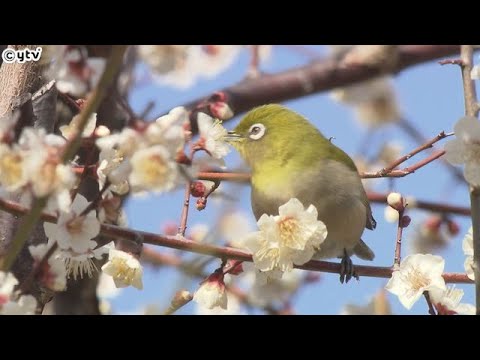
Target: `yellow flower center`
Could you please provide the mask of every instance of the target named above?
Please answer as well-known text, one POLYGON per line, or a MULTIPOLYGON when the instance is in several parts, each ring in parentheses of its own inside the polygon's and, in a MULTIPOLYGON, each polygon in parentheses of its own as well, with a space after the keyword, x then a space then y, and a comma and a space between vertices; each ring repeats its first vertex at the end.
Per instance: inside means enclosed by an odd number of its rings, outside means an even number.
POLYGON ((410 284, 411 288, 408 290, 406 295, 410 297, 419 291, 423 290, 431 283, 431 279, 430 279, 416 267, 414 267, 404 275, 404 280, 410 284))
POLYGON ((130 284, 132 283, 136 275, 137 269, 132 268, 127 264, 127 260, 122 258, 115 257, 115 258, 111 260, 112 263, 116 270, 115 275, 112 277, 115 279, 121 281, 125 283, 130 284))
POLYGON ((299 234, 300 227, 297 219, 293 217, 286 217, 279 221, 278 225, 282 246, 295 247, 295 245, 301 244, 301 240, 299 234))
POLYGON ((23 172, 22 163, 22 157, 18 154, 11 153, 7 153, 0 158, 0 180, 4 185, 9 186, 13 185, 18 182, 22 179, 23 172))
POLYGON ((77 216, 79 217, 75 217, 67 222, 66 225, 66 227, 69 233, 78 235, 79 234, 82 232, 83 225, 85 218, 84 216, 77 216))
POLYGON ((150 185, 154 185, 160 182, 164 179, 168 172, 165 159, 158 155, 152 155, 144 159, 141 163, 141 169, 145 183, 150 185))

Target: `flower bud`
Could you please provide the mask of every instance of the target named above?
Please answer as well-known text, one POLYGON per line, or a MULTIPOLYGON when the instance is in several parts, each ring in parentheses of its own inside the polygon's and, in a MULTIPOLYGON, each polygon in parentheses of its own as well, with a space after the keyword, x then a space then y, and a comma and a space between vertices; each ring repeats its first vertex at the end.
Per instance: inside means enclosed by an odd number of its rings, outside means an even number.
POLYGON ((194 197, 199 198, 205 196, 206 191, 206 187, 204 183, 201 181, 193 181, 191 185, 191 195, 194 197))
POLYGON ((207 203, 207 199, 206 199, 202 197, 202 198, 197 199, 196 205, 196 209, 200 211, 205 209, 207 203))
POLYGON ((387 197, 387 202, 389 206, 396 210, 400 212, 404 211, 406 203, 404 199, 400 193, 392 192, 387 197))
POLYGON ((219 119, 222 120, 227 120, 233 117, 234 113, 230 107, 227 103, 218 101, 213 103, 209 104, 209 109, 211 113, 214 117, 219 119))

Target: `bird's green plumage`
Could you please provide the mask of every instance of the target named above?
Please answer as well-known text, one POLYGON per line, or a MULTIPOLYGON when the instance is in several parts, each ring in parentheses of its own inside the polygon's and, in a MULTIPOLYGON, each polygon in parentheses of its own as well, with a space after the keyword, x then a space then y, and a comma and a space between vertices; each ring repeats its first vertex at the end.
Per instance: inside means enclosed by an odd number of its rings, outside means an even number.
POLYGON ((238 126, 234 129, 235 133, 243 136, 243 140, 233 144, 252 168, 257 164, 269 168, 268 171, 277 168, 282 171, 297 171, 309 166, 318 159, 328 159, 342 162, 352 170, 357 171, 355 164, 347 154, 333 144, 327 139, 301 115, 278 104, 270 104, 258 107, 249 112, 238 126), (252 140, 248 138, 248 131, 251 126, 259 122, 266 126, 268 135, 258 140, 252 140), (288 162, 294 157, 296 162, 288 162))
POLYGON ((363 258, 373 259, 373 252, 359 239, 365 227, 372 229, 376 226, 372 216, 369 202, 354 163, 349 156, 335 145, 301 115, 277 104, 271 104, 252 109, 233 131, 240 137, 231 143, 240 153, 252 170, 252 208, 257 218, 264 213, 273 215, 278 214, 278 207, 293 197, 297 197, 307 207, 311 202, 319 211, 319 219, 325 222, 329 231, 324 247, 327 257, 336 256, 344 244, 349 252, 354 252, 363 258), (254 124, 262 124, 265 128, 264 135, 257 139, 251 137, 249 132, 254 124), (362 249, 353 249, 357 246, 362 249))

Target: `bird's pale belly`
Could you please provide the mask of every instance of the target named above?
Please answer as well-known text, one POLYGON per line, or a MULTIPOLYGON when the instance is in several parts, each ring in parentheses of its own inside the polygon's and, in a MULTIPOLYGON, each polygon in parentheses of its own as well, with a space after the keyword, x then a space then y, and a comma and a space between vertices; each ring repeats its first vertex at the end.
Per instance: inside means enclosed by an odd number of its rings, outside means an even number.
POLYGON ((365 206, 361 201, 358 186, 362 186, 357 174, 342 168, 329 172, 337 175, 328 179, 321 175, 327 172, 317 172, 316 177, 303 174, 297 177, 297 181, 288 183, 292 186, 275 188, 271 187, 265 191, 261 191, 252 187, 252 207, 254 214, 257 219, 263 214, 278 215, 278 207, 293 197, 297 197, 307 208, 311 203, 317 208, 319 220, 323 221, 327 227, 328 235, 319 252, 314 257, 318 259, 325 258, 343 257, 345 248, 349 256, 353 253, 353 249, 358 243, 365 228, 367 213, 365 206), (349 189, 351 191, 346 194, 345 189, 349 189))

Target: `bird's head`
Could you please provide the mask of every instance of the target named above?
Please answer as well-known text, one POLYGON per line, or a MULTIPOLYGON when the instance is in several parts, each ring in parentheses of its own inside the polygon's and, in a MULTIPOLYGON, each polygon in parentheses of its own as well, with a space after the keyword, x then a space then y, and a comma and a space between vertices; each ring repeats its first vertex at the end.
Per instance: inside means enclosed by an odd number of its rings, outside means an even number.
POLYGON ((237 149, 242 157, 247 163, 252 168, 269 158, 281 158, 288 154, 292 154, 303 141, 313 135, 318 136, 319 134, 318 130, 309 123, 304 117, 285 107, 277 104, 270 104, 255 108, 246 114, 234 130, 229 132, 226 139, 231 145, 237 149))

